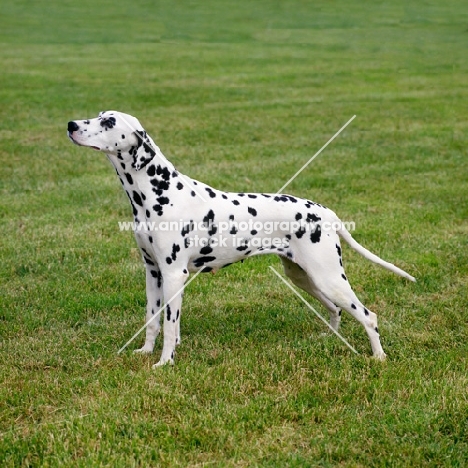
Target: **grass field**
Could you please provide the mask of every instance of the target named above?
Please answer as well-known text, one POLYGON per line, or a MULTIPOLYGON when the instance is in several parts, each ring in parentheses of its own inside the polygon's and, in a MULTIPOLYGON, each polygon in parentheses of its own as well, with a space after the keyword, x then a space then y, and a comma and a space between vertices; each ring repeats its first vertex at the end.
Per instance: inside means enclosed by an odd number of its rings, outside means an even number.
MULTIPOLYGON (((468 196, 468 12, 465 1, 257 1, 48 1, 4 0, 0 5, 0 164, 0 467, 67 466, 369 467, 468 466, 467 200, 468 196), (288 187, 287 192, 323 203, 356 225, 355 238, 368 248, 417 277, 416 285, 374 266, 344 246, 346 274, 363 303, 377 313, 387 362, 374 362, 364 329, 347 315, 340 330, 360 354, 355 355, 320 323, 267 267, 282 268, 277 257, 256 258, 210 275, 201 275, 187 287, 176 366, 152 370, 162 346, 159 340, 153 357, 131 354, 144 341, 142 336, 119 356, 116 351, 144 324, 144 270, 131 232, 119 232, 118 222, 131 220, 131 208, 105 155, 73 146, 66 137, 67 120, 93 117, 103 109, 116 109, 136 115, 170 160, 184 173, 224 190, 276 192, 353 114, 357 119, 288 187)), ((325 309, 311 299, 311 303, 326 317, 325 309)))

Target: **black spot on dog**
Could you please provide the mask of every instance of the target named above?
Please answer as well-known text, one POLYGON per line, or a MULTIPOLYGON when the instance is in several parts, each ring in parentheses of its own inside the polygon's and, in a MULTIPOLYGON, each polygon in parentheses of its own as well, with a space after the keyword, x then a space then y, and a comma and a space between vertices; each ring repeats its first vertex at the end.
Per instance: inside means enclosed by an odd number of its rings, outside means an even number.
POLYGON ((375 331, 378 335, 379 334, 379 330, 378 327, 375 327, 375 331))
POLYGON ((163 281, 162 274, 159 270, 158 272, 157 279, 158 280, 157 285, 158 288, 161 288, 162 284, 162 279, 163 281))
POLYGON ((107 129, 111 129, 114 127, 116 123, 116 119, 113 117, 109 117, 109 118, 101 120, 100 125, 107 130, 107 129))
POLYGON ((252 199, 256 199, 257 197, 257 195, 253 194, 248 194, 248 197, 252 199))
POLYGON ((154 165, 150 165, 147 169, 147 171, 146 171, 148 176, 153 177, 156 173, 156 169, 154 165))
POLYGON ((216 194, 210 187, 206 187, 205 189, 208 193, 211 198, 215 198, 216 196, 216 194))
POLYGON ((159 183, 158 188, 163 191, 169 189, 170 183, 166 181, 162 180, 159 183))
POLYGON ((166 305, 166 318, 169 322, 171 318, 171 309, 169 305, 166 305))
POLYGON ((232 203, 237 206, 241 203, 237 200, 232 200, 232 203))
POLYGON ((234 216, 232 213, 229 217, 229 220, 233 221, 235 217, 234 216))
POLYGON ((151 266, 154 266, 154 262, 150 259, 145 256, 144 255, 144 259, 145 263, 151 266))
POLYGON ((322 219, 314 214, 311 214, 309 213, 308 212, 306 221, 310 223, 311 222, 317 222, 321 220, 322 219))
POLYGON ((353 309, 356 310, 356 306, 353 302, 351 305, 352 310, 353 309))
POLYGON ((336 248, 337 252, 340 257, 342 256, 342 252, 340 246, 336 244, 336 248))
POLYGON ((296 221, 300 221, 298 220, 302 219, 302 215, 301 213, 297 213, 295 217, 296 221))
POLYGON ((200 271, 203 273, 207 273, 212 271, 214 269, 211 267, 205 267, 200 271))
POLYGON ((184 237, 191 231, 194 229, 194 224, 192 219, 191 221, 184 226, 181 232, 181 235, 184 237))
POLYGON ((166 263, 170 265, 171 263, 172 265, 172 261, 173 261, 171 257, 167 257, 166 259, 166 263))
POLYGON ((276 196, 274 197, 274 201, 288 202, 297 203, 297 199, 296 198, 289 195, 279 195, 281 196, 276 196))
POLYGON ((234 235, 238 232, 237 228, 233 226, 230 231, 231 236, 232 235, 234 235))
POLYGON ((196 196, 196 193, 193 191, 191 191, 191 196, 194 197, 196 196))
POLYGON ((252 230, 251 233, 251 235, 256 235, 257 233, 257 231, 256 230, 252 230))
POLYGON ((211 237, 212 236, 217 232, 217 226, 213 224, 209 230, 208 229, 208 233, 211 237))
POLYGON ((238 193, 239 198, 240 197, 244 197, 245 195, 245 193, 238 193))
POLYGON ((221 195, 223 199, 228 199, 227 195, 225 194, 223 194, 221 195))
POLYGON ((346 278, 345 274, 341 274, 341 276, 346 282, 347 280, 347 276, 346 278))
POLYGON ((150 218, 151 214, 148 209, 147 211, 146 209, 145 213, 147 218, 150 218))
POLYGON ((136 204, 140 206, 143 206, 142 200, 139 194, 135 191, 133 191, 133 199, 136 204))
POLYGON ((169 198, 165 197, 160 197, 156 200, 158 201, 160 205, 164 205, 169 204, 170 201, 169 198))
POLYGON ((202 266, 206 263, 216 260, 216 257, 212 256, 202 256, 204 257, 200 257, 194 260, 194 264, 197 268, 202 266))
POLYGON ((307 230, 303 227, 301 227, 295 234, 297 238, 302 238, 306 231, 307 230))
POLYGON ((172 260, 176 261, 177 253, 181 250, 179 245, 177 244, 173 244, 172 248, 172 252, 171 256, 172 260))
POLYGON ((159 188, 157 189, 153 188, 152 191, 156 194, 154 195, 161 196, 163 194, 163 190, 159 189, 159 188))
POLYGON ((240 246, 235 249, 241 252, 248 249, 249 248, 248 245, 249 244, 241 246, 240 246))
POLYGON ((316 229, 311 234, 310 238, 312 243, 316 243, 320 242, 321 234, 321 228, 319 224, 316 229))
POLYGON ((369 311, 364 307, 364 312, 367 317, 369 315, 369 311))
POLYGON ((255 217, 256 215, 257 217, 257 212, 254 208, 250 207, 248 207, 248 211, 251 215, 255 217))
POLYGON ((153 239, 152 236, 149 236, 148 239, 150 243, 153 243, 153 239))
POLYGON ((200 249, 200 254, 204 255, 211 254, 209 253, 213 252, 213 248, 209 246, 204 246, 204 247, 200 249))
POLYGON ((154 204, 153 209, 157 214, 158 216, 162 216, 163 212, 162 207, 161 205, 155 205, 154 204))
POLYGON ((166 180, 166 181, 170 179, 170 172, 168 168, 166 167, 163 168, 161 165, 158 165, 156 169, 156 174, 161 176, 162 178, 162 179, 166 180))
POLYGON ((182 183, 180 182, 178 182, 176 187, 178 190, 182 190, 184 187, 182 183))
POLYGON ((203 219, 203 225, 204 227, 208 227, 213 223, 215 216, 213 210, 209 210, 207 214, 203 219))

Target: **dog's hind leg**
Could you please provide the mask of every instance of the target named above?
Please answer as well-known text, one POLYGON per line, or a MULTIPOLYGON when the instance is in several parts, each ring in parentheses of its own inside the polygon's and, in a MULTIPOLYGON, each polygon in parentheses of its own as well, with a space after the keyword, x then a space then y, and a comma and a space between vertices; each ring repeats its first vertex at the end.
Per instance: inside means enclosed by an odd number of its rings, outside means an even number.
POLYGON ((323 279, 323 271, 316 262, 308 273, 312 282, 319 290, 321 294, 333 304, 347 311, 358 321, 363 325, 369 338, 374 358, 382 360, 386 357, 380 342, 380 338, 377 321, 377 316, 362 304, 352 289, 345 275, 333 275, 323 279))
POLYGON ((281 257, 285 273, 294 284, 317 299, 328 309, 330 316, 330 326, 336 331, 338 331, 341 320, 341 308, 334 304, 317 289, 314 287, 307 274, 299 265, 290 260, 285 257, 281 257))
POLYGON ((156 338, 160 331, 160 317, 162 312, 158 313, 163 306, 162 281, 162 275, 157 265, 150 265, 146 264, 146 293, 147 297, 146 310, 146 338, 143 347, 134 351, 136 353, 152 353, 154 348, 156 338))
POLYGON ((344 288, 340 291, 330 291, 325 292, 326 297, 335 302, 348 312, 358 321, 363 325, 369 338, 373 354, 376 359, 384 360, 386 356, 381 345, 379 332, 376 314, 365 307, 359 300, 348 284, 349 288, 344 288))
MULTIPOLYGON (((297 268, 293 266, 292 275, 300 280, 296 283, 302 288, 310 284, 311 291, 306 290, 319 299, 331 310, 331 305, 345 310, 363 325, 369 338, 374 357, 381 360, 385 359, 385 354, 381 346, 376 314, 367 309, 358 299, 351 287, 344 272, 341 259, 341 251, 338 236, 322 236, 320 244, 316 243, 314 251, 310 251, 311 247, 305 243, 296 244, 295 254, 296 258, 301 259, 299 267, 308 276, 307 281, 297 268)), ((331 323, 335 321, 332 317, 331 323)), ((290 270, 291 266, 287 264, 290 270)))

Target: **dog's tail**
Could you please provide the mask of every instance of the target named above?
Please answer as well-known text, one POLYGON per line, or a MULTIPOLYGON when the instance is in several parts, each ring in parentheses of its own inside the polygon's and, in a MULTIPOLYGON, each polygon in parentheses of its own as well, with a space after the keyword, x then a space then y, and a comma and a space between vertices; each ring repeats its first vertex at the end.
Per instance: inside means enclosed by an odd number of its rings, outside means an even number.
POLYGON ((350 233, 343 225, 340 221, 340 227, 336 230, 339 236, 348 243, 348 245, 360 254, 369 260, 405 278, 414 282, 416 281, 416 279, 401 269, 390 263, 385 261, 365 248, 361 245, 354 239, 350 233))

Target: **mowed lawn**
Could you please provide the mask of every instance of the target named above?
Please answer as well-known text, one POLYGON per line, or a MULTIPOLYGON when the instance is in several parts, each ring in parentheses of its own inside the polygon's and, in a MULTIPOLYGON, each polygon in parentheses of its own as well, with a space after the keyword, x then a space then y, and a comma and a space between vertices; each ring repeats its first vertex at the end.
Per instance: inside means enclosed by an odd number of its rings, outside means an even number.
MULTIPOLYGON (((465 1, 258 1, 62 1, 34 2, 4 0, 0 6, 0 455, 0 467, 263 466, 383 467, 462 466, 468 465, 468 280, 468 136, 468 12, 465 1), (117 352, 144 323, 145 293, 144 269, 131 232, 119 232, 118 221, 131 221, 131 208, 105 155, 72 145, 65 135, 68 120, 93 117, 106 108, 135 114, 179 171, 223 190, 275 192, 354 114, 357 118, 285 190, 333 208, 343 220, 356 222, 354 237, 366 247, 418 278, 414 284, 374 265, 343 245, 346 274, 363 303, 378 314, 382 343, 389 357, 385 363, 373 361, 364 329, 346 314, 340 331, 358 352, 357 356, 325 327, 267 267, 283 271, 276 256, 252 259, 216 273, 198 276, 185 290, 181 342, 174 366, 152 370, 162 348, 159 338, 154 356, 133 355, 132 351, 143 344, 143 334, 118 356, 117 352)), ((326 318, 328 312, 312 298, 311 304, 326 318)))

